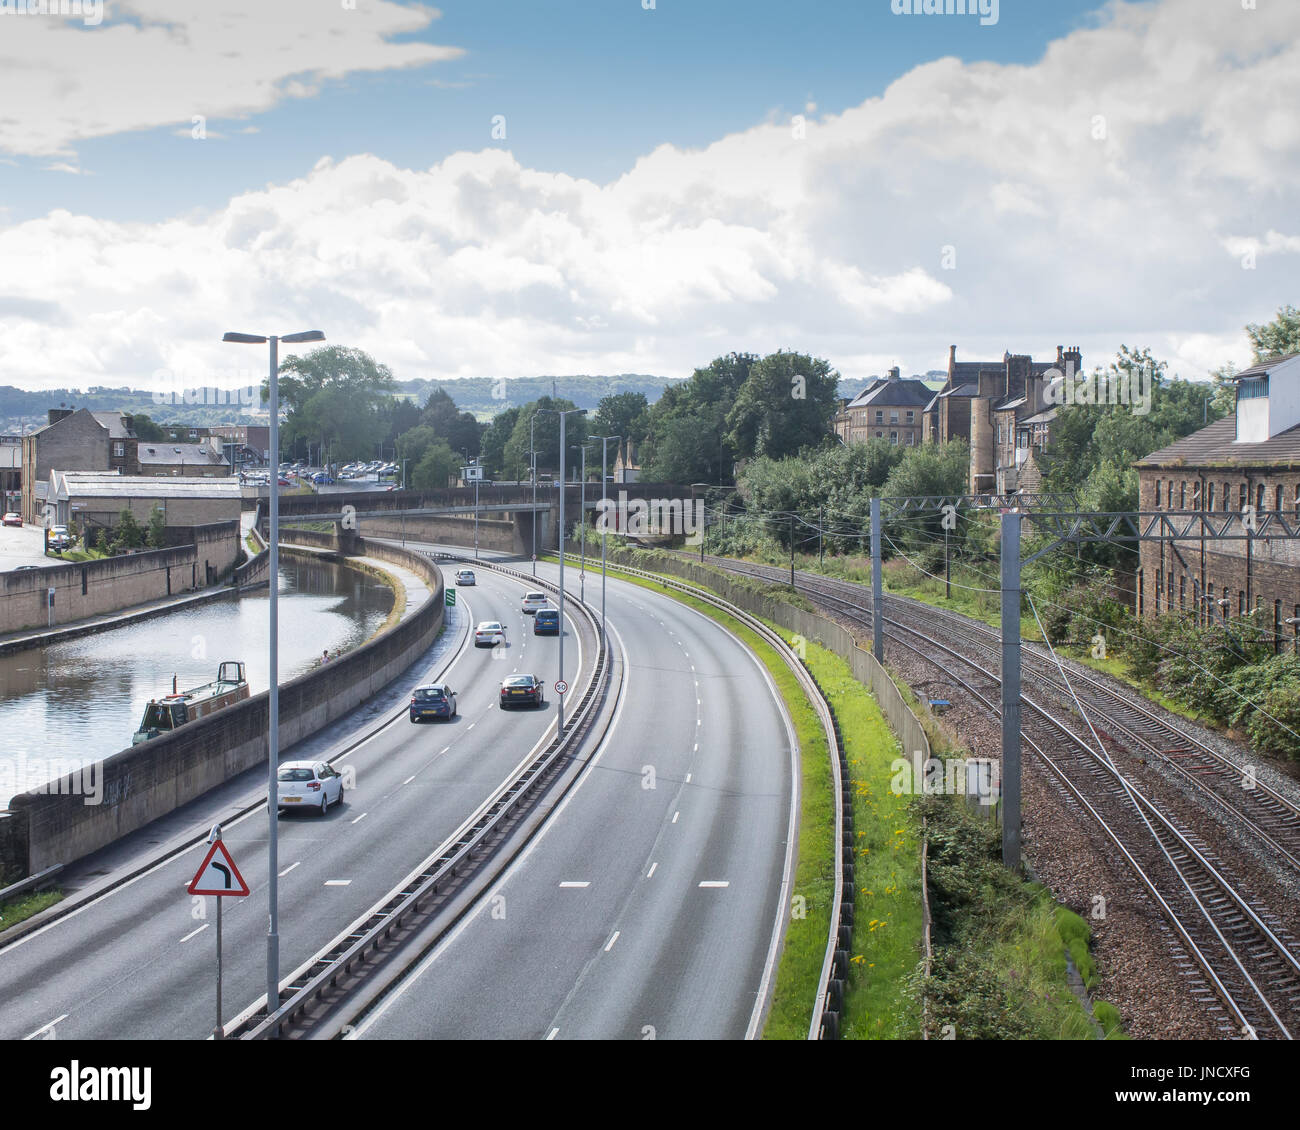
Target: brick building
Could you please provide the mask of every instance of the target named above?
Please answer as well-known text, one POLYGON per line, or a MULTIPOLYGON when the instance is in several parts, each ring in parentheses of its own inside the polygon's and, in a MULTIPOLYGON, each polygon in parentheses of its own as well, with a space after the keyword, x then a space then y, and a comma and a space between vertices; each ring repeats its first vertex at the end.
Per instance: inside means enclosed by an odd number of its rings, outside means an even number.
POLYGON ((919 445, 923 440, 923 415, 927 404, 934 396, 933 390, 918 378, 901 378, 899 368, 890 369, 888 377, 875 379, 852 400, 841 400, 839 410, 832 423, 833 430, 846 443, 858 443, 880 438, 900 447, 919 445))
MULTIPOLYGON (((1235 413, 1139 460, 1140 509, 1187 511, 1281 511, 1300 517, 1300 353, 1254 366, 1236 375, 1235 413)), ((1198 539, 1141 543, 1138 582, 1138 612, 1150 616, 1175 610, 1193 614, 1203 623, 1222 614, 1229 618, 1259 609, 1262 627, 1282 642, 1300 640, 1300 616, 1300 544, 1296 541, 1208 542, 1198 539)))
POLYGON ((22 515, 24 522, 35 524, 40 522, 50 473, 54 470, 107 470, 110 466, 110 442, 109 431, 94 414, 85 409, 49 409, 49 424, 24 436, 22 442, 22 515))
POLYGON ((1048 444, 1057 409, 1048 389, 1066 371, 1078 373, 1083 368, 1080 349, 1058 346, 1054 362, 1036 362, 1028 355, 1005 354, 1001 361, 958 362, 955 345, 950 347, 947 382, 927 403, 922 424, 927 442, 943 442, 962 437, 970 443, 971 457, 968 486, 971 493, 1012 493, 1022 489, 1035 489, 1040 480, 1032 457, 1048 444), (1022 482, 1028 463, 1029 477, 1022 482))

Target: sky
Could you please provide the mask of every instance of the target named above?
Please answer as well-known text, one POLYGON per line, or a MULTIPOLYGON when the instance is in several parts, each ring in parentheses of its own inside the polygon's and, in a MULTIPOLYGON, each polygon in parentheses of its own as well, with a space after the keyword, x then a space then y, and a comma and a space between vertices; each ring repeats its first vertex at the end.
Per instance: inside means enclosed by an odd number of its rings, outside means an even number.
POLYGON ((1243 327, 1295 302, 1300 261, 1300 5, 1293 0, 970 0, 975 14, 931 13, 943 0, 459 0, 440 7, 376 0, 48 0, 0 0, 0 385, 180 388, 249 382, 266 368, 263 354, 219 342, 224 330, 283 334, 314 328, 389 365, 398 379, 634 372, 681 377, 723 352, 793 349, 827 358, 845 377, 944 368, 950 344, 968 361, 1080 345, 1089 368, 1125 345, 1148 348, 1187 378, 1251 359, 1243 327))

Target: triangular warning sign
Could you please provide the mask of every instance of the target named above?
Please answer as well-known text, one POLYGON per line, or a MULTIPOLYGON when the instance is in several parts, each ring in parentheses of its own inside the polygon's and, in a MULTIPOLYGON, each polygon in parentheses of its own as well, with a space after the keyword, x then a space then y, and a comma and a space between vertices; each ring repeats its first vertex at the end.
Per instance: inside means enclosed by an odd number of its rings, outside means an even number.
POLYGON ((246 896, 250 894, 250 890, 238 870, 231 856, 220 839, 213 844, 187 889, 188 893, 199 895, 228 896, 246 896))

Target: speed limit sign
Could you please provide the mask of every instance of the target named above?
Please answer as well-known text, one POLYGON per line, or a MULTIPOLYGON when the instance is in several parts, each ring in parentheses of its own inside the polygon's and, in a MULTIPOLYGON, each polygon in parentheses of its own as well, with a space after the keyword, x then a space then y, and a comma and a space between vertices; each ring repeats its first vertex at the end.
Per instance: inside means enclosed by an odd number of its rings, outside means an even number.
POLYGON ((567 681, 559 680, 554 684, 554 688, 557 694, 562 696, 567 693, 568 687, 567 681))

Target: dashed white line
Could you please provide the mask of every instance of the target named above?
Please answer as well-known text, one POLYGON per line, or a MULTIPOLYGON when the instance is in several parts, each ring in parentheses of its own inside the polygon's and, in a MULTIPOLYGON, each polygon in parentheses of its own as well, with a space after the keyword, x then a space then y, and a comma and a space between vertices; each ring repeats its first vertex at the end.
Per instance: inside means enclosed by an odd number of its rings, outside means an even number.
POLYGON ((562 881, 558 884, 560 888, 577 889, 586 888, 590 886, 590 881, 562 881))
POLYGON ((278 877, 282 878, 300 865, 301 861, 297 861, 278 873, 278 877))
POLYGON ((693 748, 693 752, 698 752, 699 746, 698 742, 694 744, 693 748))
POLYGON ((476 723, 471 723, 467 728, 467 732, 475 727, 477 723, 475 722, 476 723))
POLYGON ((440 751, 439 756, 446 753, 450 748, 449 744, 440 751))
POLYGON ((350 822, 354 825, 359 822, 367 816, 369 812, 364 812, 350 822))
POLYGON ((647 880, 652 877, 658 865, 657 861, 653 861, 646 875, 647 880))
POLYGON ((609 953, 620 935, 620 931, 615 931, 604 948, 604 952, 609 953))
POLYGON ((416 775, 412 775, 404 780, 402 783, 404 785, 409 783, 414 780, 415 776, 416 775))
POLYGON ((705 888, 725 888, 729 886, 729 881, 701 881, 698 887, 705 888))
POLYGON ((348 879, 336 879, 332 880, 328 880, 324 882, 324 886, 346 886, 351 884, 352 880, 348 879))
POLYGON ((692 778, 692 774, 689 772, 686 776, 685 781, 687 784, 691 783, 692 778))
POLYGON ((208 928, 209 923, 205 923, 180 939, 182 944, 208 928))
POLYGON ((559 1032, 559 1027, 553 1027, 548 1034, 546 1038, 547 1041, 553 1040, 559 1032))
POLYGON ((671 823, 676 824, 680 815, 679 811, 674 813, 671 823))

